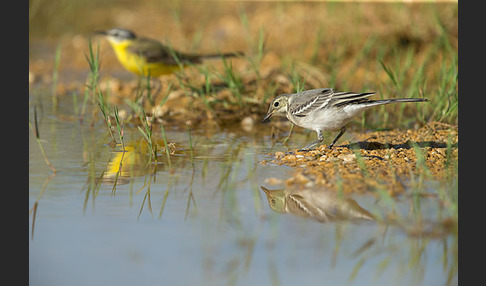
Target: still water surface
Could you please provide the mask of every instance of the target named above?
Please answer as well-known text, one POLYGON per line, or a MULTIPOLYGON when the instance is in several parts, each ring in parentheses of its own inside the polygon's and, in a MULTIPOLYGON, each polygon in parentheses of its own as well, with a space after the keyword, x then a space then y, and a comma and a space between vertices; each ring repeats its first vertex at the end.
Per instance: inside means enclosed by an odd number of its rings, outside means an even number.
MULTIPOLYGON (((283 189, 285 184, 271 186, 265 180, 272 177, 285 181, 293 171, 290 167, 261 165, 257 162, 269 158, 265 154, 272 151, 269 137, 232 130, 210 133, 205 130, 192 130, 192 141, 194 145, 194 167, 192 163, 187 130, 165 128, 168 142, 175 142, 178 149, 171 157, 171 169, 163 152, 159 152, 159 163, 150 176, 151 164, 134 165, 131 177, 118 179, 115 191, 112 180, 103 180, 98 189, 95 182, 109 172, 109 162, 121 152, 108 146, 110 138, 103 121, 98 119, 92 127, 89 119, 82 123, 67 116, 75 113, 72 97, 62 97, 58 110, 53 112, 49 95, 31 92, 31 106, 37 104, 40 134, 47 156, 58 172, 55 176, 46 165, 32 132, 29 136, 29 210, 38 201, 33 231, 33 212, 29 217, 29 279, 31 285, 308 285, 438 285, 457 284, 457 272, 453 269, 458 260, 453 250, 457 240, 457 234, 439 238, 411 237, 397 227, 380 225, 374 222, 356 223, 321 222, 271 210, 261 186, 271 189, 283 189)), ((436 219, 440 210, 435 199, 425 198, 420 200, 421 216, 425 219, 436 219)), ((354 200, 362 207, 372 213, 378 213, 383 205, 370 196, 355 196, 354 200)), ((126 126, 125 143, 130 144, 144 144, 136 127, 126 126)), ((394 203, 397 212, 405 216, 411 212, 410 200, 404 199, 394 203)), ((139 160, 146 163, 148 157, 142 155, 139 160)))

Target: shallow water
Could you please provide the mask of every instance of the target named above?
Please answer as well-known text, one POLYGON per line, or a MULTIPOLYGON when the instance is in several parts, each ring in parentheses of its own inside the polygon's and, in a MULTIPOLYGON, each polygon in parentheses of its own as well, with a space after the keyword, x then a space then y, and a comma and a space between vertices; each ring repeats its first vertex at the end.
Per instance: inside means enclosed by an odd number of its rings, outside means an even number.
MULTIPOLYGON (((282 214, 271 210, 261 186, 271 189, 283 188, 284 184, 273 186, 264 181, 268 178, 287 179, 293 168, 282 166, 265 166, 257 162, 268 158, 266 154, 284 146, 271 147, 269 136, 226 130, 214 133, 197 129, 191 131, 195 160, 191 159, 188 130, 166 129, 167 141, 175 143, 177 149, 171 157, 170 168, 164 152, 159 150, 157 165, 149 164, 147 155, 140 154, 131 170, 126 160, 127 178, 118 178, 115 190, 113 177, 108 179, 110 162, 120 154, 119 147, 114 150, 107 144, 110 138, 101 116, 92 127, 88 116, 83 123, 68 116, 74 114, 74 104, 70 96, 62 97, 57 111, 53 112, 49 93, 31 92, 31 115, 33 104, 37 106, 40 136, 48 157, 57 172, 54 176, 46 165, 33 134, 29 131, 29 209, 38 202, 33 227, 34 213, 29 215, 29 279, 31 285, 200 285, 293 285, 297 284, 368 285, 431 285, 457 284, 457 234, 444 235, 439 238, 408 235, 402 228, 371 222, 360 223, 340 222, 323 223, 290 214, 282 214)), ((394 208, 399 215, 406 217, 418 211, 423 220, 435 220, 442 215, 440 205, 435 198, 410 199, 404 198, 391 204, 380 202, 369 196, 354 196, 354 200, 363 208, 374 214, 379 214, 385 209, 394 208)), ((136 127, 126 126, 125 143, 145 145, 136 127)), ((431 192, 438 183, 428 182, 431 192)))

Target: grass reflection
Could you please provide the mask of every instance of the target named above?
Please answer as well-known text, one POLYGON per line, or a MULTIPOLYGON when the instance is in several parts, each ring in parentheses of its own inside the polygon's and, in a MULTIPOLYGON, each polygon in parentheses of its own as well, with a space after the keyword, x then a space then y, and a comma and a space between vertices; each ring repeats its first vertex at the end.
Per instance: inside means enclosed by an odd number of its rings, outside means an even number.
MULTIPOLYGON (((116 195, 117 189, 121 186, 129 184, 130 190, 134 188, 136 182, 143 180, 142 186, 136 187, 133 193, 137 195, 142 194, 143 198, 140 206, 139 217, 146 208, 153 217, 153 195, 161 193, 162 197, 158 218, 161 218, 172 193, 182 183, 187 185, 181 192, 187 194, 186 209, 184 216, 187 220, 192 207, 196 208, 196 200, 194 192, 194 182, 201 179, 204 183, 207 179, 218 182, 214 188, 213 197, 221 193, 220 219, 226 218, 238 225, 239 217, 239 204, 238 195, 234 191, 240 183, 250 180, 253 187, 252 194, 257 212, 261 212, 261 203, 256 174, 258 152, 241 160, 243 150, 249 142, 231 140, 227 143, 221 144, 194 142, 191 132, 188 128, 187 143, 178 143, 170 141, 168 134, 153 134, 153 145, 149 146, 144 138, 129 142, 125 142, 123 146, 118 144, 110 151, 108 160, 103 171, 95 172, 94 164, 90 164, 90 170, 86 186, 86 192, 85 209, 89 198, 92 195, 94 207, 94 201, 101 187, 101 183, 112 185, 112 195, 116 195), (249 169, 244 178, 240 178, 241 170, 249 169), (157 161, 153 160, 152 150, 157 150, 157 161), (154 184, 158 181, 163 182, 156 184, 156 193, 154 193, 154 184), (184 175, 189 171, 190 175, 184 175), (187 148, 184 144, 188 144, 187 148)), ((90 150, 90 162, 96 161, 95 154, 100 151, 90 150)), ((138 134, 135 129, 134 134, 138 134)), ((130 192, 130 202, 132 193, 130 192)))
MULTIPOLYGON (((40 138, 40 134, 38 121, 37 114, 37 109, 35 105, 33 110, 34 114, 34 118, 33 123, 29 113, 29 126, 34 135, 35 135, 36 141, 46 164, 51 170, 53 172, 47 178, 44 183, 32 207, 29 211, 29 217, 32 213, 31 239, 35 238, 34 237, 34 230, 36 218, 38 204, 40 199, 44 193, 45 190, 51 179, 56 176, 57 172, 56 168, 54 168, 47 156, 44 148, 40 138)), ((30 106, 30 100, 29 103, 30 106)))
POLYGON ((51 173, 46 179, 32 207, 29 211, 29 216, 32 214, 31 236, 32 241, 34 237, 34 232, 36 217, 39 201, 43 195, 47 186, 51 180, 52 178, 56 176, 56 173, 51 173))

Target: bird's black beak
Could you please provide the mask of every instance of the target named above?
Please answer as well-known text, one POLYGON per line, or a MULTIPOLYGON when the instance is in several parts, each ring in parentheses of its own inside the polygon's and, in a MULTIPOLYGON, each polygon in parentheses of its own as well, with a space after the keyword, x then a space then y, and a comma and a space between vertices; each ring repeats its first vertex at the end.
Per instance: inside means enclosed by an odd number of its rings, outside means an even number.
POLYGON ((270 190, 269 190, 262 186, 259 187, 264 191, 266 195, 269 195, 270 194, 270 190))
POLYGON ((269 114, 268 112, 264 118, 263 117, 262 123, 264 123, 268 121, 269 119, 273 114, 273 112, 269 112, 269 114))

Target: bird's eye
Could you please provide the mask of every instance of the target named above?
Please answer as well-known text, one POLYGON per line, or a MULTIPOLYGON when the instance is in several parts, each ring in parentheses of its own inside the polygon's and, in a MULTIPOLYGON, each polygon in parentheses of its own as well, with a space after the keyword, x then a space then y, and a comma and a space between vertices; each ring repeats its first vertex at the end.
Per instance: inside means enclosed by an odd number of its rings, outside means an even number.
POLYGON ((274 205, 275 205, 276 202, 275 199, 271 199, 271 204, 274 205))
POLYGON ((274 107, 278 107, 279 106, 279 102, 275 102, 274 105, 274 107))

